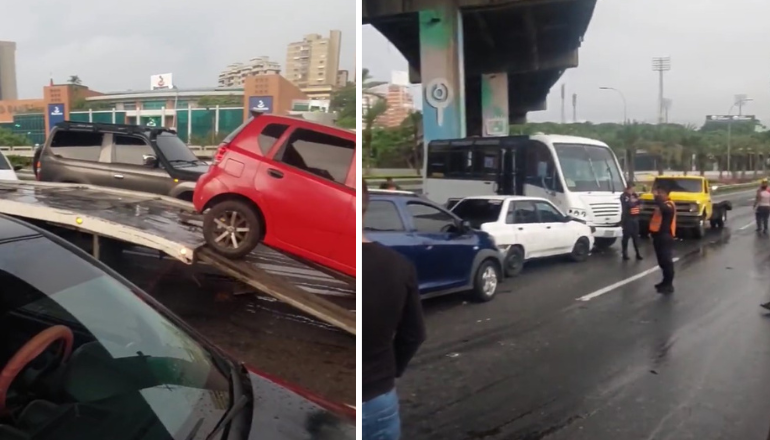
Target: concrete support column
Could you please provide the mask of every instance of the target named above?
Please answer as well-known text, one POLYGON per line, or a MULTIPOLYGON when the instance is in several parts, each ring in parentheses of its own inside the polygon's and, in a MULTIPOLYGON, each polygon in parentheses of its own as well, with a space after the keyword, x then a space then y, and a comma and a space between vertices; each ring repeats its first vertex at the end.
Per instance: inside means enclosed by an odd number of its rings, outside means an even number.
POLYGON ((432 140, 458 138, 464 137, 466 132, 465 117, 464 63, 463 56, 462 18, 456 3, 452 1, 438 1, 430 8, 419 12, 420 36, 420 60, 423 97, 424 153, 423 175, 425 175, 427 163, 427 145, 432 140))
POLYGON ((509 126, 508 75, 502 71, 501 73, 485 74, 481 76, 482 129, 482 135, 485 137, 509 136, 509 126))

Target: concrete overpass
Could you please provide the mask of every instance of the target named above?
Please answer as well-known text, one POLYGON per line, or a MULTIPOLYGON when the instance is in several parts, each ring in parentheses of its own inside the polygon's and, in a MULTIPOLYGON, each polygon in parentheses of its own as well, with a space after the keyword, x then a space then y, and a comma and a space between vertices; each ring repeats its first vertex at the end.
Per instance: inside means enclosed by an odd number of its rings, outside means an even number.
POLYGON ((578 50, 593 13, 596 0, 363 0, 363 21, 378 29, 409 61, 411 82, 423 84, 423 106, 426 140, 474 135, 506 135, 508 123, 524 122, 528 111, 545 110, 545 100, 549 91, 565 70, 578 65, 578 50))

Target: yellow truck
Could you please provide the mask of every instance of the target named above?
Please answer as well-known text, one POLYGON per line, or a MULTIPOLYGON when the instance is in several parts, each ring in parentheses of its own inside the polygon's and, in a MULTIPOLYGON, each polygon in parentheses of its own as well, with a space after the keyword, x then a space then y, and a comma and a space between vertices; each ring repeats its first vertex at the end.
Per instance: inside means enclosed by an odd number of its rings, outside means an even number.
MULTIPOLYGON (((712 191, 717 187, 711 187, 709 181, 703 176, 657 176, 653 182, 651 188, 668 188, 670 199, 675 203, 677 212, 677 236, 683 236, 686 231, 698 239, 704 237, 707 222, 711 228, 723 228, 727 220, 727 212, 733 208, 730 201, 713 202, 712 197, 712 191)), ((643 237, 649 235, 649 222, 656 206, 651 192, 646 192, 640 196, 641 203, 640 224, 640 233, 643 237)))

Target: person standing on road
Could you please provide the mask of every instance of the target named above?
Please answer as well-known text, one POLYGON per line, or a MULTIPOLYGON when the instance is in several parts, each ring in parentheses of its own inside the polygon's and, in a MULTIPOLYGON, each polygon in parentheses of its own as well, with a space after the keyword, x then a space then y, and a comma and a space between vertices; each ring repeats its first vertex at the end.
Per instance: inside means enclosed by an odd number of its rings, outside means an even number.
POLYGON ((661 187, 653 188, 653 194, 656 205, 655 210, 649 224, 649 229, 653 238, 653 244, 657 260, 663 274, 663 280, 654 286, 659 293, 664 293, 668 294, 674 292, 673 282, 674 278, 673 248, 676 229, 676 208, 674 203, 669 198, 669 194, 668 189, 661 187))
POLYGON ((638 243, 639 226, 640 202, 634 189, 635 187, 633 183, 629 182, 620 198, 622 209, 622 213, 621 222, 623 233, 621 245, 622 245, 622 259, 626 261, 629 260, 627 251, 629 238, 632 241, 637 260, 642 260, 643 258, 639 252, 638 243))
MULTIPOLYGON (((362 338, 362 426, 363 440, 399 440, 401 430, 398 398, 394 380, 402 376, 408 364, 426 337, 425 327, 420 300, 416 271, 411 262, 397 252, 378 243, 368 241, 364 236, 361 247, 362 269, 362 288, 361 292, 363 313, 362 338)), ((365 218, 369 202, 369 191, 363 184, 362 216, 365 218)))
POLYGON ((42 151, 42 145, 38 144, 36 144, 33 156, 32 166, 34 175, 37 181, 38 180, 40 179, 38 177, 39 173, 39 163, 42 151))
POLYGON ((770 191, 768 188, 768 183, 767 179, 763 179, 760 189, 758 189, 755 200, 754 205, 757 227, 757 232, 768 234, 768 220, 770 217, 770 191))

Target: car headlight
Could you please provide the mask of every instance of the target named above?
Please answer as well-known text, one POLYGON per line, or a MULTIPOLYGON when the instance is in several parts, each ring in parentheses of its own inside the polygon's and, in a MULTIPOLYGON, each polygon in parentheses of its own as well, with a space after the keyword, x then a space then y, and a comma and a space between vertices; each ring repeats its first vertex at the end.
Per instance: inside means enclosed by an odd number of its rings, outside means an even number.
POLYGON ((581 217, 585 218, 587 216, 587 212, 585 209, 577 208, 570 208, 568 212, 571 215, 575 217, 581 217))
POLYGON ((690 204, 690 212, 698 212, 699 210, 699 204, 695 203, 691 203, 693 204, 690 204))

